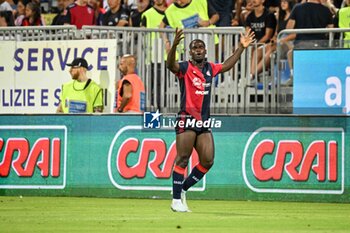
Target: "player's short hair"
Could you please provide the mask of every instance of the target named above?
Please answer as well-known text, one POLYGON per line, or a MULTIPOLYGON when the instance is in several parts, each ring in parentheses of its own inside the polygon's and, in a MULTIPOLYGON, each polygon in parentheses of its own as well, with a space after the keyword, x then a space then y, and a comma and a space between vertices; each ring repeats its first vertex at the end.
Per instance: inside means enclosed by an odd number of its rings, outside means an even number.
POLYGON ((198 42, 199 42, 203 43, 206 48, 206 45, 204 41, 200 39, 195 39, 191 41, 189 45, 189 49, 191 49, 193 47, 193 43, 198 42))

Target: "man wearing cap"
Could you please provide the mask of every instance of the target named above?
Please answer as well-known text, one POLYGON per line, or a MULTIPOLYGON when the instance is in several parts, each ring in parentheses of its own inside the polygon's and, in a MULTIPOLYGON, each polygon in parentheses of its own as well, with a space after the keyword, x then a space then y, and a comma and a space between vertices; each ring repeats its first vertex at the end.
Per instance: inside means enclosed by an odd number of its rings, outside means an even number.
POLYGON ((71 67, 69 71, 72 77, 72 81, 62 85, 61 97, 60 98, 60 103, 57 109, 57 113, 84 113, 103 112, 103 93, 101 88, 92 80, 88 78, 86 74, 88 67, 87 61, 83 58, 75 58, 72 63, 66 65, 71 67))

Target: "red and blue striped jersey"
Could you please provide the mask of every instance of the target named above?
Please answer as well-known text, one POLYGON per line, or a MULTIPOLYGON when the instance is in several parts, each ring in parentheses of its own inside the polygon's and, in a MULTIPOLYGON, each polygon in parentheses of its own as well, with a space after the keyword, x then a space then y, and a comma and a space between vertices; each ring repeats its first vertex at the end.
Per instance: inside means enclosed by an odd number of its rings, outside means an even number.
POLYGON ((222 69, 222 64, 216 64, 209 62, 205 62, 203 69, 201 70, 189 61, 185 61, 183 62, 179 62, 180 67, 180 71, 176 75, 179 80, 181 96, 180 112, 185 112, 189 114, 195 118, 195 119, 205 121, 210 117, 210 104, 211 90, 212 80, 222 69))

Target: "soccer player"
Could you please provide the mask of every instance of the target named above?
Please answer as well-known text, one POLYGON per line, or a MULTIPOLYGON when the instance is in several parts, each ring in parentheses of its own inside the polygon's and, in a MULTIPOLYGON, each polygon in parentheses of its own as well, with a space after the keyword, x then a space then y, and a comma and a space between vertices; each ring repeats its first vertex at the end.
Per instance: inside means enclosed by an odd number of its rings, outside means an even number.
POLYGON ((173 44, 168 54, 167 64, 167 68, 178 77, 180 85, 181 99, 180 111, 177 118, 178 123, 176 127, 176 144, 177 154, 174 168, 172 176, 173 178, 173 199, 171 205, 172 210, 178 212, 190 212, 186 203, 185 192, 199 181, 208 171, 212 167, 214 158, 214 149, 213 138, 210 127, 197 127, 210 118, 210 96, 212 79, 219 73, 225 72, 231 69, 239 59, 242 53, 254 40, 254 33, 249 29, 245 34, 241 34, 240 43, 238 47, 230 57, 221 64, 216 64, 206 61, 206 45, 202 40, 196 39, 190 42, 189 49, 190 61, 177 62, 175 57, 176 51, 176 47, 183 38, 183 31, 180 29, 176 29, 176 33, 173 44), (184 173, 193 149, 195 148, 199 157, 199 162, 193 169, 190 175, 184 181, 184 173), (196 121, 195 126, 186 123, 196 121))

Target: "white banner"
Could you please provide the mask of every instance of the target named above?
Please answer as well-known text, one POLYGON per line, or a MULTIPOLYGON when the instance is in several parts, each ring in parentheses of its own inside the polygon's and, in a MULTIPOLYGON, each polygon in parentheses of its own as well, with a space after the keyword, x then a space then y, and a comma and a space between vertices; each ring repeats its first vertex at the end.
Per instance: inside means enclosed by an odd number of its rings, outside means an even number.
POLYGON ((97 82, 103 90, 105 107, 103 112, 108 113, 113 112, 115 89, 116 61, 116 44, 115 40, 78 40, 74 41, 42 41, 24 42, 2 41, 0 45, 0 113, 55 113, 58 106, 62 84, 71 80, 69 68, 65 63, 71 63, 74 58, 79 57, 83 57, 88 61, 89 67, 87 74, 89 78, 97 82))

